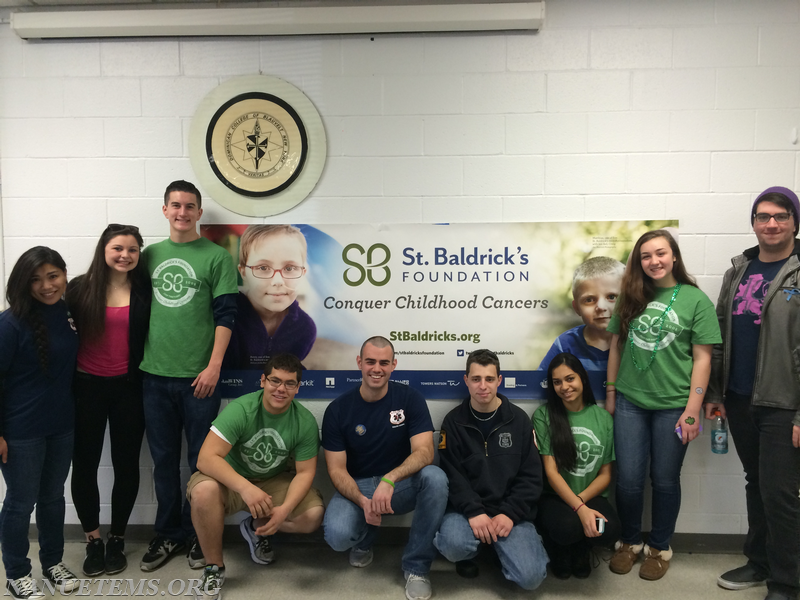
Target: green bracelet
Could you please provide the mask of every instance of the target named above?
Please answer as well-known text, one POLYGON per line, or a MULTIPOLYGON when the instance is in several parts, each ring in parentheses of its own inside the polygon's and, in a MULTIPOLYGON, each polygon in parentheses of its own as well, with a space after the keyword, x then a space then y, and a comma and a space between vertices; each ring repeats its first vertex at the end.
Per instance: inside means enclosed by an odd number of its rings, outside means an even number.
POLYGON ((610 385, 614 385, 617 383, 614 381, 607 381, 606 384, 606 386, 610 385))
POLYGON ((382 477, 380 481, 385 482, 389 484, 394 490, 395 486, 395 483, 385 477, 382 477))

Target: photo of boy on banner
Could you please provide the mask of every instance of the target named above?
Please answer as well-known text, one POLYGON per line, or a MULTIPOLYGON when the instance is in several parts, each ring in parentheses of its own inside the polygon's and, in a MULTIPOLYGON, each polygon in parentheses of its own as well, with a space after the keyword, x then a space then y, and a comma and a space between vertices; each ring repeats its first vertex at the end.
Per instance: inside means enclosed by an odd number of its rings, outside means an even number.
POLYGON ((241 369, 262 369, 270 356, 280 353, 290 353, 302 360, 307 357, 316 339, 317 331, 314 321, 298 304, 298 292, 308 272, 306 239, 299 229, 291 225, 250 225, 239 240, 239 260, 237 266, 242 282, 238 298, 238 315, 222 368, 241 369))

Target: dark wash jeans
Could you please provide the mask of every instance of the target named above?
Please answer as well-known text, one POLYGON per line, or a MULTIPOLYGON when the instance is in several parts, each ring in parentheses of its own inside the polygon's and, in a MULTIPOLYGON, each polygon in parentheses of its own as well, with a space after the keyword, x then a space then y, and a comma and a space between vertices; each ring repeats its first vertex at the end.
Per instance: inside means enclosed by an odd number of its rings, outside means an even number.
POLYGON ((145 374, 143 397, 147 440, 154 465, 154 484, 158 506, 155 525, 156 533, 174 541, 182 542, 194 534, 189 503, 185 499, 185 490, 181 483, 180 464, 182 445, 182 431, 186 435, 188 464, 191 472, 195 473, 199 451, 219 411, 220 403, 219 386, 211 396, 202 399, 194 397, 193 378, 176 378, 145 374))
POLYGON ((7 579, 17 579, 31 573, 31 562, 27 555, 30 547, 28 536, 30 520, 35 505, 38 534, 40 564, 44 570, 61 562, 64 548, 64 531, 65 509, 64 486, 68 474, 73 450, 73 430, 48 437, 26 440, 6 440, 8 445, 8 461, 0 464, 6 487, 6 494, 0 516, 0 540, 2 548, 2 557, 7 579))
POLYGON ((767 575, 768 589, 797 597, 800 588, 800 499, 797 494, 800 487, 800 449, 794 448, 792 438, 794 410, 752 406, 750 398, 727 390, 725 406, 735 447, 745 472, 749 531, 744 546, 744 553, 751 565, 767 575))
POLYGON ((617 400, 614 418, 614 435, 617 470, 616 503, 622 526, 621 540, 626 543, 638 544, 643 541, 641 527, 644 499, 644 490, 648 461, 652 486, 652 525, 648 543, 654 549, 667 551, 674 531, 681 504, 680 472, 687 447, 679 440, 674 431, 676 423, 683 412, 683 408, 657 410, 644 409, 627 400, 621 392, 617 391, 617 400))

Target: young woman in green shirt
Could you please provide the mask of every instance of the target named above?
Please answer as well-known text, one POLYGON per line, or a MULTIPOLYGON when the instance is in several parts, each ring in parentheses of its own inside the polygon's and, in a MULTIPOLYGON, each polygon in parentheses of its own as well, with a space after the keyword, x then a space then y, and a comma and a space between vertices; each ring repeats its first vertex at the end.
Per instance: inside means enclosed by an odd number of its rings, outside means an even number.
POLYGON ((606 408, 615 418, 614 434, 618 470, 616 500, 622 520, 622 534, 609 568, 617 574, 629 573, 641 553, 645 558, 638 575, 645 580, 659 580, 667 571, 672 554, 670 541, 675 529, 681 501, 680 472, 688 443, 698 436, 700 428, 700 411, 710 375, 712 345, 722 341, 713 304, 685 269, 677 242, 667 230, 645 232, 635 244, 623 279, 622 292, 607 330, 613 333, 607 372, 606 408), (644 486, 648 463, 652 485, 652 525, 647 545, 643 544, 642 529, 644 486))

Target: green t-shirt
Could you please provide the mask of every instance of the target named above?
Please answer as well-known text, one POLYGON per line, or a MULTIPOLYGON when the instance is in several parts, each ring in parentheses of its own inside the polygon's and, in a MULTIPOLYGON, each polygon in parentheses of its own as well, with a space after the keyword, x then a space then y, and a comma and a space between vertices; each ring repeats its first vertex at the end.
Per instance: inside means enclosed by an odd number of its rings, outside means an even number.
MULTIPOLYGON (((669 312, 665 317, 657 352, 651 366, 643 372, 632 361, 630 339, 623 340, 619 370, 616 379, 616 387, 624 394, 625 398, 642 408, 655 410, 685 407, 688 401, 691 375, 693 365, 692 346, 721 343, 721 336, 714 305, 704 292, 693 286, 683 284, 669 312)), ((652 326, 653 321, 659 318, 669 304, 674 288, 658 288, 655 296, 642 314, 632 320, 630 328, 633 334, 636 363, 642 368, 650 361, 658 332, 658 323, 652 326)), ((619 318, 615 314, 610 321, 608 331, 619 334, 619 318)))
POLYGON ((147 247, 144 251, 152 281, 153 291, 150 322, 141 369, 151 374, 170 377, 195 377, 208 366, 214 342, 215 326, 212 301, 218 296, 238 293, 236 273, 229 253, 205 237, 186 243, 176 243, 168 239, 147 247))
POLYGON ((212 430, 233 447, 225 458, 237 473, 248 479, 255 480, 269 479, 286 470, 290 455, 297 461, 304 461, 317 457, 319 445, 319 430, 316 420, 306 408, 294 401, 284 413, 276 415, 267 412, 262 403, 263 391, 258 391, 240 397, 230 402, 212 423, 212 430))
MULTIPOLYGON (((559 473, 574 493, 579 494, 596 478, 602 466, 615 460, 613 436, 613 419, 606 410, 596 405, 590 405, 577 412, 566 411, 577 450, 577 460, 575 469, 571 471, 560 469, 559 473)), ((553 456, 550 439, 550 416, 546 405, 542 405, 535 411, 532 419, 540 455, 553 456)), ((554 493, 548 481, 545 481, 545 492, 554 493)), ((602 492, 602 496, 608 496, 608 488, 602 492)))

